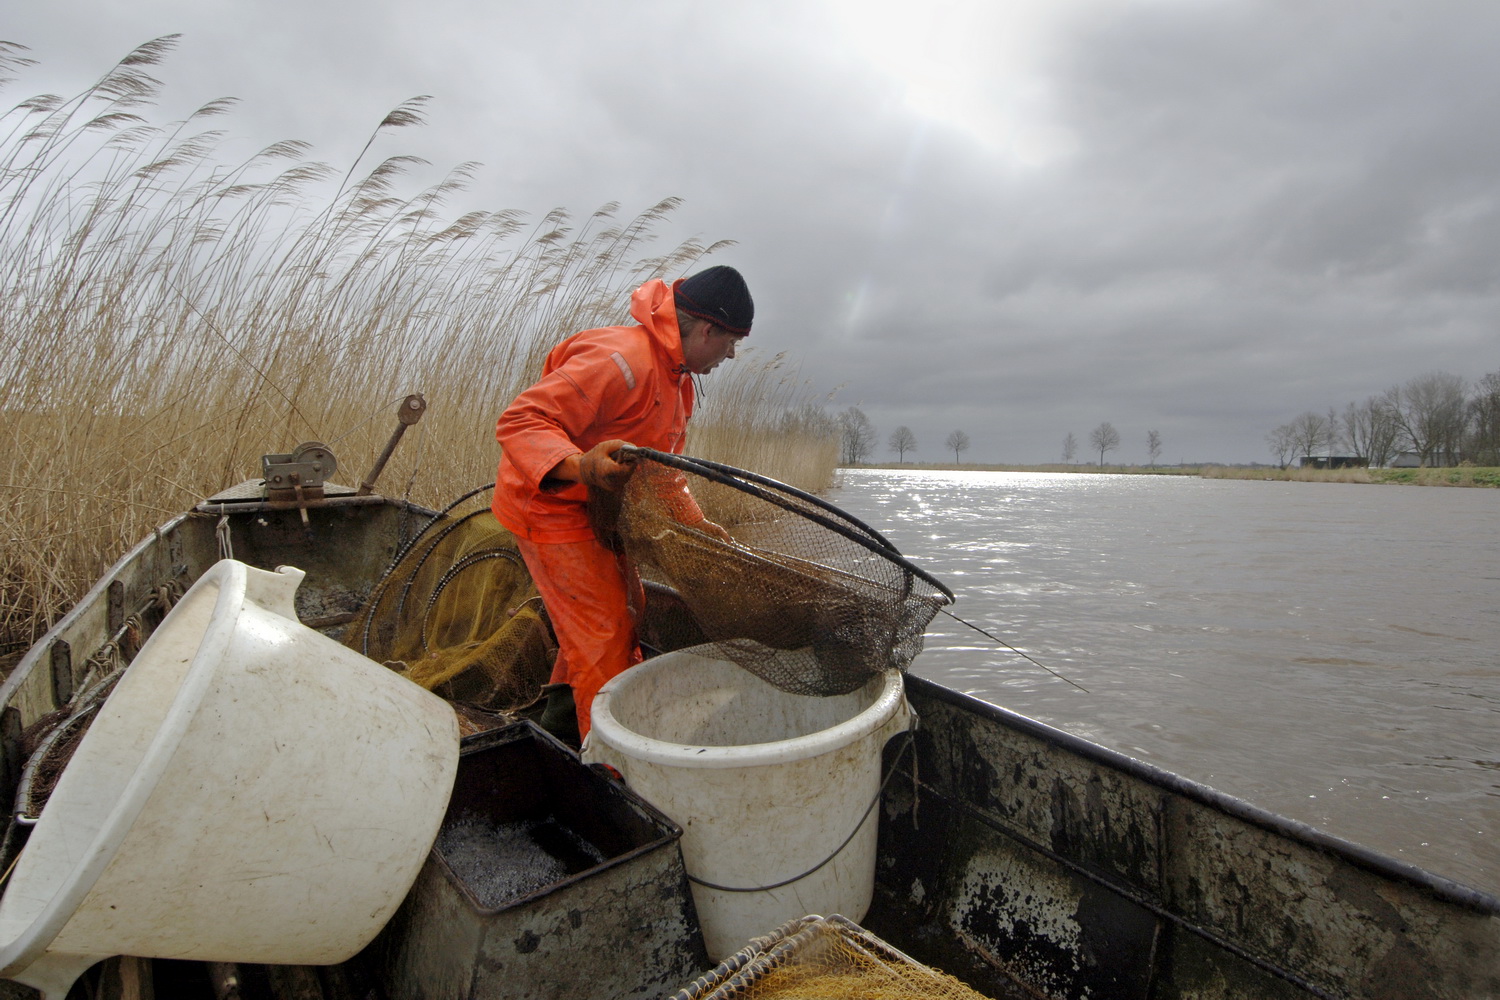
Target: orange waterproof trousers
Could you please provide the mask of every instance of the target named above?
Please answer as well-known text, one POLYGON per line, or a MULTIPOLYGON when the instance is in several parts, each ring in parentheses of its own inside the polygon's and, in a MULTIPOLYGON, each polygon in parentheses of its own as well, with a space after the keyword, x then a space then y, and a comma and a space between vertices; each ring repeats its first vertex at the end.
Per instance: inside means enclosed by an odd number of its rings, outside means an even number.
POLYGON ((612 552, 593 538, 582 541, 540 543, 517 538, 517 544, 544 603, 558 641, 559 651, 551 679, 553 683, 567 682, 573 689, 580 737, 586 736, 591 726, 590 708, 594 697, 607 681, 643 659, 629 608, 629 580, 635 580, 612 552))

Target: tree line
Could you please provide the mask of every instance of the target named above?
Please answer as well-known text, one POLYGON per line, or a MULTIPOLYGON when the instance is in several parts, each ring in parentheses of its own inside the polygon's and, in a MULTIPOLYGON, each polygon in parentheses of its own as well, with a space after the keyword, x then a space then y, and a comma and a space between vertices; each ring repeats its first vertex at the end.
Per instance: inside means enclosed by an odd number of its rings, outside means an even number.
POLYGON ((1309 410, 1268 433, 1266 440, 1271 453, 1283 469, 1292 461, 1341 451, 1370 467, 1384 467, 1404 453, 1411 453, 1421 467, 1453 466, 1465 462, 1486 466, 1500 465, 1500 370, 1483 376, 1472 387, 1460 376, 1442 372, 1424 374, 1358 402, 1349 402, 1341 412, 1331 406, 1325 414, 1309 410))
MULTIPOLYGON (((879 440, 874 424, 858 406, 849 406, 832 418, 820 412, 821 418, 831 429, 836 428, 841 443, 840 460, 842 464, 851 465, 869 461, 879 440)), ((1120 446, 1120 435, 1110 422, 1103 422, 1090 433, 1091 447, 1100 454, 1099 464, 1103 466, 1106 453, 1120 446)), ((888 450, 897 456, 898 461, 904 462, 906 454, 918 450, 916 435, 907 425, 900 425, 890 434, 886 442, 888 450)), ((963 452, 969 449, 971 440, 964 430, 954 430, 944 439, 944 450, 954 452, 955 462, 961 464, 963 452)), ((1162 438, 1155 429, 1148 432, 1146 442, 1150 463, 1154 466, 1162 451, 1162 438)), ((1073 432, 1068 432, 1064 444, 1063 457, 1066 462, 1074 462, 1079 443, 1073 432)))
MULTIPOLYGON (((1104 421, 1090 432, 1089 440, 1092 450, 1099 452, 1099 466, 1103 466, 1105 462, 1105 455, 1118 447, 1121 442, 1120 434, 1109 421, 1104 421)), ((1153 429, 1148 432, 1146 441, 1150 464, 1153 468, 1162 450, 1162 440, 1159 432, 1153 429)), ((1078 451, 1078 440, 1070 430, 1064 439, 1062 454, 1063 460, 1068 463, 1075 462, 1078 451)))
MULTIPOLYGON (((868 461, 873 453, 877 439, 876 427, 858 406, 849 406, 834 418, 840 436, 842 464, 851 465, 868 461)), ((907 425, 900 425, 887 438, 887 449, 897 455, 898 461, 904 462, 907 453, 917 451, 918 445, 914 432, 907 425)), ((954 453, 956 462, 961 464, 961 454, 970 448, 970 439, 963 430, 954 430, 945 438, 944 447, 954 453)))

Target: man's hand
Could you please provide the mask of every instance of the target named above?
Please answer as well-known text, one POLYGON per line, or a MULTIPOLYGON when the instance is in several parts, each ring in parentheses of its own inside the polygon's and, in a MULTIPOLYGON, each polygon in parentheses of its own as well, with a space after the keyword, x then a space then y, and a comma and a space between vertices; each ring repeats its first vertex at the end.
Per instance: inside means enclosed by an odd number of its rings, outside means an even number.
POLYGON ((629 442, 617 439, 599 443, 587 452, 579 456, 579 480, 589 486, 615 493, 622 492, 634 471, 634 460, 618 461, 613 456, 629 442))

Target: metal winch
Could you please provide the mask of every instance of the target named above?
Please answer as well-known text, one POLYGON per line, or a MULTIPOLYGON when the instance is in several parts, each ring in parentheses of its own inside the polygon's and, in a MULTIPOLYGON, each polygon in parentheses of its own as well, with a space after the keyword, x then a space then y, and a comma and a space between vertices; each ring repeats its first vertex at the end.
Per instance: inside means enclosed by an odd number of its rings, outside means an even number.
POLYGON ((290 454, 271 454, 262 456, 262 463, 265 499, 272 501, 304 501, 324 499, 324 485, 336 472, 338 465, 333 452, 322 442, 313 441, 300 444, 290 454))

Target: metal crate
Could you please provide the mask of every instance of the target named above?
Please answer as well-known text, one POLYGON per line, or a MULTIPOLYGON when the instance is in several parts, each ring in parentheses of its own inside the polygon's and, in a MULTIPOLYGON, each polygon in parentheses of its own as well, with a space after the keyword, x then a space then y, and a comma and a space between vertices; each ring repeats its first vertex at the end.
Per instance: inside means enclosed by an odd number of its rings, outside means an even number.
MULTIPOLYGON (((658 996, 708 967, 678 843, 682 830, 653 807, 600 771, 581 764, 574 753, 527 721, 465 739, 454 790, 443 826, 445 835, 462 823, 533 824, 560 833, 595 857, 590 862, 576 850, 558 850, 569 871, 512 899, 498 901, 462 873, 475 859, 469 855, 461 866, 442 833, 405 902, 370 951, 377 979, 386 996, 403 1000, 548 1000, 619 1000, 658 996)), ((500 853, 480 866, 492 872, 515 864, 514 858, 500 853)))

